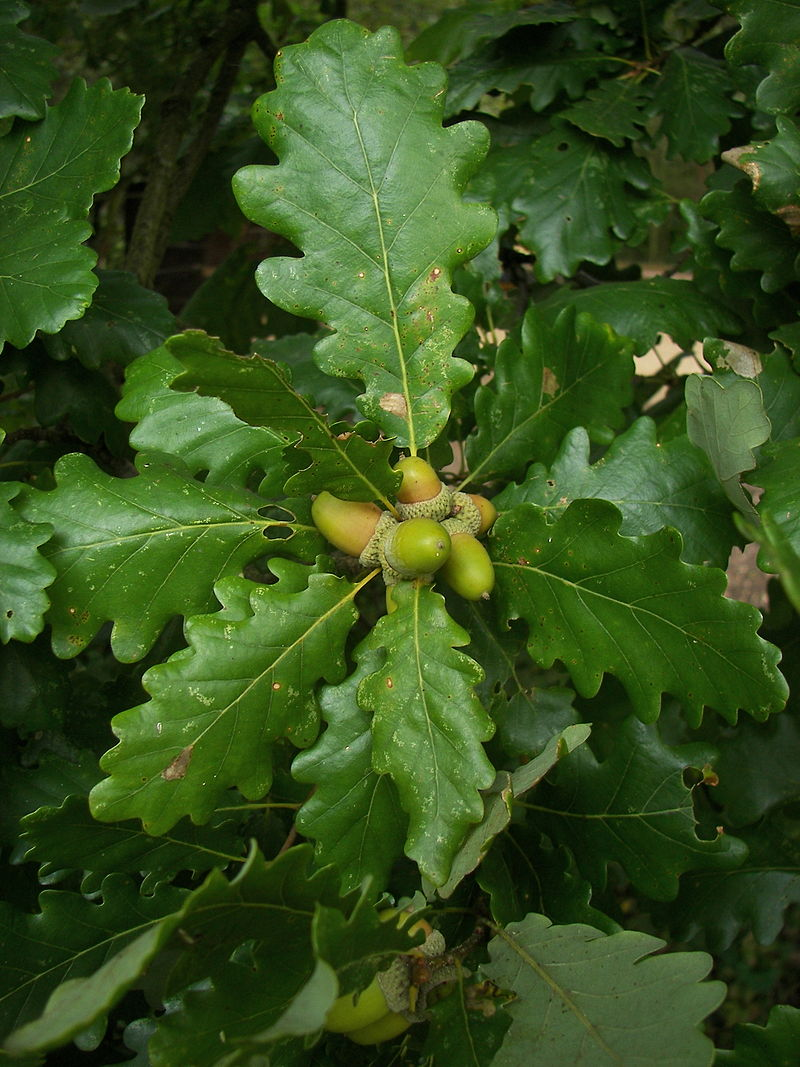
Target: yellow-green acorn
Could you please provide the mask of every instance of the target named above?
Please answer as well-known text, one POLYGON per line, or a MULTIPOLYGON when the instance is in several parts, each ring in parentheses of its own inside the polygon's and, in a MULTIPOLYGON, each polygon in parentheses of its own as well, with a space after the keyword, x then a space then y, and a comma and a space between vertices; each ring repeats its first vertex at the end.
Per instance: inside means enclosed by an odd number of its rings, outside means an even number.
POLYGON ((312 518, 318 530, 332 545, 349 555, 358 557, 371 539, 380 518, 383 513, 377 505, 371 502, 341 500, 327 491, 323 491, 313 500, 311 510, 312 518))
POLYGON ((403 578, 411 578, 434 574, 446 561, 450 552, 450 536, 447 530, 438 522, 429 518, 418 517, 403 521, 390 531, 383 545, 383 551, 388 565, 403 578))
POLYGON ((479 494, 470 493, 469 496, 478 509, 481 517, 481 522, 476 534, 477 538, 482 536, 493 526, 498 514, 497 509, 491 500, 479 494))
POLYGON ((442 484, 436 472, 425 460, 418 456, 411 456, 400 459, 393 469, 402 473, 403 479, 397 493, 397 499, 400 503, 409 504, 431 499, 439 493, 442 484))
POLYGON ((467 600, 475 601, 488 598, 494 586, 495 577, 492 563, 484 545, 468 532, 454 532, 451 536, 451 549, 449 557, 438 573, 453 590, 467 600))

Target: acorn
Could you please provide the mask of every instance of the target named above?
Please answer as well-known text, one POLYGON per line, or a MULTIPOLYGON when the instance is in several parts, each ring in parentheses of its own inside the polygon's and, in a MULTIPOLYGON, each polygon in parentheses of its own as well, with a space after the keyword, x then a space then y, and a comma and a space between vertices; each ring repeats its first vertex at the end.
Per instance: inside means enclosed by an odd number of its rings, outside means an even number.
POLYGON ((342 500, 323 490, 312 502, 311 511, 312 518, 318 530, 330 543, 348 555, 358 557, 370 542, 383 512, 375 503, 369 502, 342 500))

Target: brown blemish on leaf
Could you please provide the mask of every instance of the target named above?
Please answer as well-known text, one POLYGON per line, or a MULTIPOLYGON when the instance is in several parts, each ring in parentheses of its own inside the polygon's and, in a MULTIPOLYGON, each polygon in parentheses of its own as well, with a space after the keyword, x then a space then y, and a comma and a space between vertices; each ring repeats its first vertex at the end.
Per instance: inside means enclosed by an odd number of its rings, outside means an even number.
POLYGON ((407 405, 405 399, 402 394, 396 393, 385 393, 381 398, 379 402, 380 408, 388 413, 396 415, 402 418, 406 418, 408 413, 407 405))
POLYGON ((543 393, 548 396, 553 396, 559 391, 559 384, 557 378, 550 368, 544 367, 543 371, 542 388, 543 393))
POLYGON ((193 754, 193 745, 189 745, 181 751, 161 773, 161 777, 166 781, 182 780, 185 776, 193 754))
POLYGON ((741 157, 754 151, 754 146, 749 145, 732 148, 721 153, 721 158, 730 165, 739 169, 749 176, 753 184, 754 189, 758 189, 762 175, 759 165, 753 160, 745 160, 741 157))

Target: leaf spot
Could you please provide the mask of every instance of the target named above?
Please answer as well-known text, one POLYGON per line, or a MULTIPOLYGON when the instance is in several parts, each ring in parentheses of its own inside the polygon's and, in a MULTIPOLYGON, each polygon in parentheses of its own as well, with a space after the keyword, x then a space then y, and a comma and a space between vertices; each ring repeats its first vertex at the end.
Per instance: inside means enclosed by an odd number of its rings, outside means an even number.
POLYGON ((548 396, 553 396, 559 391, 559 384, 557 378, 550 368, 546 367, 543 369, 542 388, 543 393, 548 396))
POLYGON ((161 776, 164 781, 171 781, 183 779, 187 772, 193 753, 193 745, 189 745, 181 751, 162 772, 161 776))
POLYGON ((385 393, 380 399, 379 404, 380 408, 388 413, 396 415, 402 418, 407 417, 408 411, 406 401, 402 394, 396 393, 385 393))

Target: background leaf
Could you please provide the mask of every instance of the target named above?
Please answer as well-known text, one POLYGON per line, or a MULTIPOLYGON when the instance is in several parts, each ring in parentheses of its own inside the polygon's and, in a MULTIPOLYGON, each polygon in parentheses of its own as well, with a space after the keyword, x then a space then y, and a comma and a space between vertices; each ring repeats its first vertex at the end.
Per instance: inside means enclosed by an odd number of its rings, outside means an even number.
POLYGON ((373 768, 379 773, 391 774, 410 822, 406 852, 434 884, 442 884, 449 875, 452 860, 470 825, 482 819, 483 803, 478 791, 490 787, 496 775, 480 744, 491 737, 494 728, 473 690, 482 673, 480 667, 456 648, 468 642, 467 634, 448 617, 442 597, 431 590, 404 582, 397 585, 394 595, 398 610, 380 619, 363 644, 365 650, 385 649, 385 663, 361 683, 358 693, 359 705, 373 713, 373 768))
POLYGON ((666 333, 679 345, 688 350, 697 341, 709 336, 737 335, 741 329, 740 321, 733 311, 717 300, 712 300, 691 283, 681 279, 659 276, 628 281, 603 282, 584 288, 560 287, 536 305, 550 319, 566 306, 574 306, 578 312, 586 312, 599 321, 607 323, 615 333, 632 341, 636 355, 643 355, 656 344, 661 334, 666 333))
POLYGON ((256 102, 256 128, 281 161, 277 167, 251 167, 237 173, 233 186, 244 213, 254 221, 291 239, 304 254, 301 259, 273 258, 260 266, 257 281, 267 297, 287 310, 321 320, 336 332, 317 346, 316 359, 326 372, 363 380, 367 391, 360 401, 362 412, 413 452, 436 438, 447 420, 451 393, 471 380, 471 367, 450 355, 472 320, 471 307, 449 289, 452 270, 486 245, 494 233, 494 215, 488 208, 460 200, 465 183, 487 150, 486 130, 472 122, 441 128, 445 81, 441 70, 431 65, 404 66, 396 33, 385 28, 372 36, 350 22, 339 21, 322 26, 303 44, 284 49, 275 69, 278 89, 256 102), (310 172, 318 177, 312 188, 304 178, 310 172))
POLYGON ((529 653, 541 667, 549 668, 558 658, 569 671, 578 693, 594 697, 606 672, 616 675, 625 687, 638 716, 646 723, 658 718, 662 691, 681 698, 689 723, 698 724, 705 704, 733 721, 740 708, 761 719, 783 707, 786 696, 785 682, 777 669, 778 651, 755 635, 761 617, 753 607, 724 598, 724 573, 679 562, 680 540, 669 528, 644 537, 619 537, 620 513, 604 500, 578 500, 568 507, 557 525, 549 525, 544 512, 526 503, 498 517, 490 543, 504 616, 525 619, 529 627, 529 653))
POLYGON ((677 156, 700 163, 705 163, 719 152, 719 138, 730 130, 732 118, 741 115, 741 108, 734 98, 735 88, 728 69, 724 63, 695 48, 681 47, 670 52, 655 86, 652 109, 660 118, 659 132, 667 138, 670 156, 677 156))
POLYGON ((95 194, 114 187, 119 177, 119 160, 130 148, 143 100, 125 89, 113 90, 105 79, 90 87, 76 79, 62 102, 49 109, 42 123, 13 130, 0 140, 0 195, 3 205, 0 221, 0 346, 8 339, 20 349, 30 343, 37 329, 55 334, 67 320, 79 318, 89 304, 98 279, 91 271, 97 255, 82 244, 92 232, 86 217, 95 194))
POLYGON ((115 716, 111 726, 121 741, 102 758, 101 766, 111 775, 93 789, 90 800, 93 814, 106 822, 139 817, 150 834, 164 834, 184 815, 198 823, 207 822, 225 790, 236 785, 249 801, 265 796, 272 782, 272 743, 285 735, 301 748, 316 737, 320 715, 313 688, 322 677, 334 682, 344 674, 343 644, 357 615, 352 600, 360 587, 287 561, 273 561, 271 566, 280 579, 273 585, 259 585, 236 577, 220 583, 215 591, 224 608, 216 614, 192 616, 185 624, 188 647, 147 672, 143 680, 152 700, 115 716))
POLYGON ((162 884, 151 897, 141 896, 135 886, 123 875, 113 874, 104 881, 102 903, 93 902, 76 893, 47 890, 40 895, 40 914, 25 914, 0 903, 3 988, 0 998, 1 1031, 5 1034, 36 1017, 52 992, 64 980, 91 975, 124 946, 135 940, 142 932, 179 907, 186 891, 162 884))
POLYGON ((740 21, 741 28, 726 45, 725 54, 729 62, 736 65, 758 64, 769 73, 758 85, 755 102, 760 109, 771 113, 793 110, 800 102, 800 77, 798 73, 799 50, 797 43, 800 33, 800 14, 793 7, 778 0, 729 0, 726 9, 740 21))
POLYGON ((774 1005, 770 1011, 767 1025, 741 1024, 735 1028, 736 1045, 734 1049, 717 1049, 715 1062, 724 1067, 792 1067, 800 1037, 800 1009, 786 1005, 774 1005))
POLYGON ((515 1067, 535 1061, 549 1067, 566 1061, 584 1067, 600 1067, 605 1064, 655 1061, 670 1067, 706 1066, 712 1053, 711 1042, 700 1031, 697 1024, 722 1001, 725 989, 718 981, 700 984, 710 968, 711 959, 703 953, 653 954, 663 947, 661 940, 639 932, 624 931, 607 936, 585 925, 553 926, 545 916, 529 915, 523 923, 513 924, 493 939, 489 948, 492 961, 481 968, 500 987, 515 990, 518 998, 505 1008, 514 1018, 493 1067, 515 1067))
POLYGON ((0 637, 4 644, 13 639, 31 642, 44 627, 43 617, 50 603, 46 590, 56 578, 56 571, 37 550, 51 537, 53 528, 49 523, 32 523, 20 518, 8 502, 17 495, 20 486, 14 483, 0 483, 0 637))
POLYGON ((631 397, 631 345, 592 317, 566 309, 551 326, 533 307, 524 316, 521 348, 512 340, 505 340, 498 350, 492 382, 479 388, 475 400, 476 432, 467 439, 466 450, 471 479, 479 482, 500 474, 517 474, 533 459, 546 462, 553 458, 566 431, 585 422, 590 433, 622 425, 622 409, 631 397))
POLYGON ((546 785, 528 802, 535 825, 553 840, 570 848, 583 875, 599 890, 605 886, 607 865, 612 861, 620 863, 633 885, 652 900, 668 900, 677 896, 681 872, 697 869, 727 870, 743 862, 747 850, 741 841, 720 832, 710 841, 699 837, 691 790, 684 782, 684 771, 703 759, 703 753, 684 752, 662 745, 656 729, 629 717, 617 726, 613 749, 600 761, 586 745, 561 765, 552 785, 546 785))
POLYGON ((578 426, 567 434, 551 467, 532 463, 522 484, 510 484, 492 500, 501 512, 523 502, 538 504, 556 521, 574 499, 604 498, 618 507, 624 518, 619 532, 626 536, 646 534, 670 525, 680 532, 683 540, 681 558, 688 563, 706 563, 725 569, 732 546, 739 538, 731 518, 730 502, 719 487, 705 454, 682 435, 663 442, 657 441, 655 421, 643 416, 615 439, 606 453, 590 465, 590 440, 585 430, 578 426))
POLYGON ((45 102, 58 72, 53 60, 58 51, 57 47, 40 38, 32 36, 17 29, 17 23, 26 18, 30 10, 25 3, 7 2, 0 5, 0 117, 17 116, 27 120, 41 119, 45 112, 45 102))

